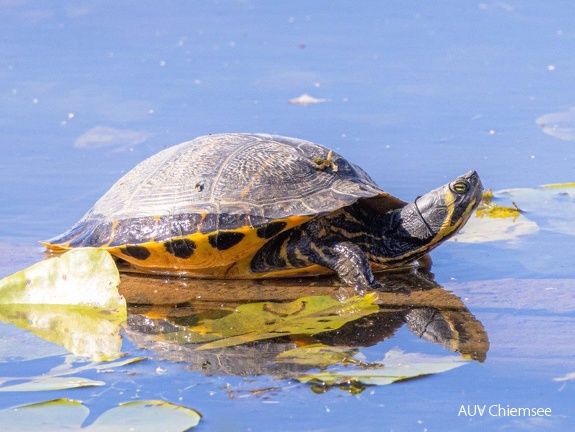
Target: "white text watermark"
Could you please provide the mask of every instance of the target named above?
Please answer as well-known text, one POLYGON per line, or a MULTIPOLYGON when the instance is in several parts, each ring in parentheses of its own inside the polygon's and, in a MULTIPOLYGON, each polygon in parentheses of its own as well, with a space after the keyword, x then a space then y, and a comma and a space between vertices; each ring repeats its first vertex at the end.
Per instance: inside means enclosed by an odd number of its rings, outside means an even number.
POLYGON ((485 415, 493 417, 550 417, 552 413, 551 408, 535 407, 513 407, 509 405, 495 404, 489 405, 485 404, 483 405, 461 405, 459 409, 458 416, 473 417, 477 416, 481 417, 485 415))

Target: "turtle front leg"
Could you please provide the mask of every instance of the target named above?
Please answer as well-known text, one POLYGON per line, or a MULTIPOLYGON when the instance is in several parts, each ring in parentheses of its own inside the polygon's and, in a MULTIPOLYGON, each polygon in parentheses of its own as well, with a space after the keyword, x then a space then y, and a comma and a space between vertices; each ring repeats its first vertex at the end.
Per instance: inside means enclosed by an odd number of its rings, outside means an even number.
POLYGON ((351 242, 341 242, 333 245, 319 247, 313 244, 308 259, 312 262, 324 266, 334 271, 345 284, 359 288, 383 288, 382 284, 376 281, 367 257, 358 245, 351 242))

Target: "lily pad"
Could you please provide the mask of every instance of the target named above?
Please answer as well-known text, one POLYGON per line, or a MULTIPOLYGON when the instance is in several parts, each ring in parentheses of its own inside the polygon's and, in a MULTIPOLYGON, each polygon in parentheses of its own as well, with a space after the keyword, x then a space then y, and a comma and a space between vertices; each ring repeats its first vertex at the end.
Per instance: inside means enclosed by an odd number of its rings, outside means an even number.
POLYGON ((504 190, 499 192, 500 196, 505 197, 518 203, 519 207, 533 220, 536 221, 541 230, 570 235, 575 235, 575 183, 564 183, 562 184, 551 184, 542 186, 538 188, 528 188, 504 190))
MULTIPOLYGON (((98 362, 93 362, 78 367, 74 367, 68 362, 58 366, 46 373, 31 377, 0 377, 0 384, 5 384, 13 381, 19 383, 15 384, 4 385, 0 388, 0 392, 20 392, 43 391, 61 390, 82 387, 103 386, 106 382, 93 380, 76 376, 70 376, 89 370, 100 370, 104 368, 108 370, 134 363, 144 360, 144 358, 137 357, 117 361, 104 363, 98 362)), ((74 357, 66 359, 73 361, 74 357)))
POLYGON ((522 215, 516 219, 512 218, 493 217, 484 215, 472 217, 459 233, 454 237, 452 241, 464 243, 482 243, 500 241, 514 243, 523 236, 534 235, 538 233, 540 229, 537 223, 522 215))
POLYGON ((494 196, 492 191, 490 188, 483 196, 482 201, 476 212, 476 217, 483 218, 483 217, 494 218, 512 218, 514 223, 521 214, 521 211, 513 201, 512 206, 508 206, 497 204, 494 200, 494 196))
POLYGON ((156 400, 144 400, 125 403, 108 410, 98 417, 92 424, 82 427, 90 413, 88 408, 80 402, 66 399, 58 399, 49 401, 22 406, 6 410, 0 411, 0 423, 3 431, 41 430, 46 432, 66 430, 82 430, 90 432, 117 430, 158 431, 178 432, 192 428, 199 424, 201 416, 197 411, 183 406, 156 400))
POLYGON ((258 302, 241 305, 223 317, 211 319, 199 314, 199 324, 170 334, 158 336, 159 340, 169 338, 170 342, 181 343, 204 343, 198 347, 199 350, 226 347, 288 335, 311 335, 340 328, 346 323, 377 312, 380 308, 373 303, 378 299, 377 294, 369 293, 364 296, 354 296, 343 301, 336 300, 329 296, 317 296, 303 297, 291 302, 258 302))
POLYGON ((125 300, 118 294, 117 287, 120 281, 118 270, 113 259, 109 253, 103 250, 92 248, 78 248, 65 253, 61 256, 42 261, 12 275, 0 280, 0 304, 81 305, 111 309, 126 308, 125 300))
POLYGON ((79 429, 84 420, 89 416, 89 409, 79 401, 75 401, 62 398, 43 402, 26 405, 0 411, 0 423, 5 432, 15 432, 41 430, 46 432, 59 431, 70 429, 79 429))
POLYGON ((521 236, 537 234, 541 230, 570 235, 575 235, 575 183, 563 183, 546 185, 536 188, 505 189, 485 196, 483 201, 476 213, 476 217, 471 218, 467 224, 453 240, 463 242, 515 241, 521 236))
POLYGON ((341 385, 356 382, 365 385, 386 385, 394 382, 431 374, 441 373, 461 366, 467 363, 459 357, 453 356, 435 356, 416 353, 406 353, 396 348, 389 351, 379 366, 339 369, 319 372, 314 374, 306 374, 295 377, 302 382, 319 382, 329 386, 341 385))
POLYGON ((567 111, 546 114, 537 118, 535 122, 541 127, 543 132, 556 138, 567 141, 575 141, 575 108, 572 108, 567 111))
POLYGON ((76 377, 40 377, 23 383, 0 387, 0 392, 19 392, 42 391, 48 391, 59 390, 83 387, 101 386, 105 385, 106 382, 76 377))
POLYGON ((56 376, 65 376, 75 374, 86 371, 93 370, 97 371, 108 370, 125 366, 146 360, 146 357, 133 357, 109 362, 96 362, 96 361, 80 366, 73 366, 69 363, 62 364, 51 369, 49 375, 56 376))
POLYGON ((5 278, 0 281, 0 320, 13 324, 51 342, 59 344, 75 355, 88 357, 93 360, 105 361, 117 358, 121 355, 121 338, 119 334, 119 326, 127 318, 126 301, 118 294, 119 275, 113 259, 107 251, 90 248, 71 250, 59 257, 43 261, 5 278))

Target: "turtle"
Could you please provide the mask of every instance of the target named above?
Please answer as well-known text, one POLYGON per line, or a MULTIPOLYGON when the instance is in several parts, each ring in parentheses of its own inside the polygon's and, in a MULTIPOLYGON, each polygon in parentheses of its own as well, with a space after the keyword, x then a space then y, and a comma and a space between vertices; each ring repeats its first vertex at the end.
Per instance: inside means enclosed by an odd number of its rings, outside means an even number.
POLYGON ((143 161, 126 174, 103 195, 78 223, 62 234, 43 242, 48 251, 56 253, 79 247, 101 248, 129 263, 137 272, 220 279, 252 279, 317 275, 336 273, 344 284, 360 288, 382 287, 373 272, 414 263, 461 229, 481 200, 483 187, 477 172, 471 171, 409 203, 382 190, 366 172, 329 148, 305 140, 269 134, 224 133, 204 136, 165 149, 143 161))

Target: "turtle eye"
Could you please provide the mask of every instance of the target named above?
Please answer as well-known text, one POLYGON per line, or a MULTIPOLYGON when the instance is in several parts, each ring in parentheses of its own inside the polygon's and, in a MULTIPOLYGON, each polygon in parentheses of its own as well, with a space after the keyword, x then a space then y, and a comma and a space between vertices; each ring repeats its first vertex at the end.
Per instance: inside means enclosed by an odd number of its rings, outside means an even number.
POLYGON ((469 189, 469 185, 467 182, 463 181, 457 181, 450 184, 450 188, 454 193, 461 194, 466 193, 469 189))

